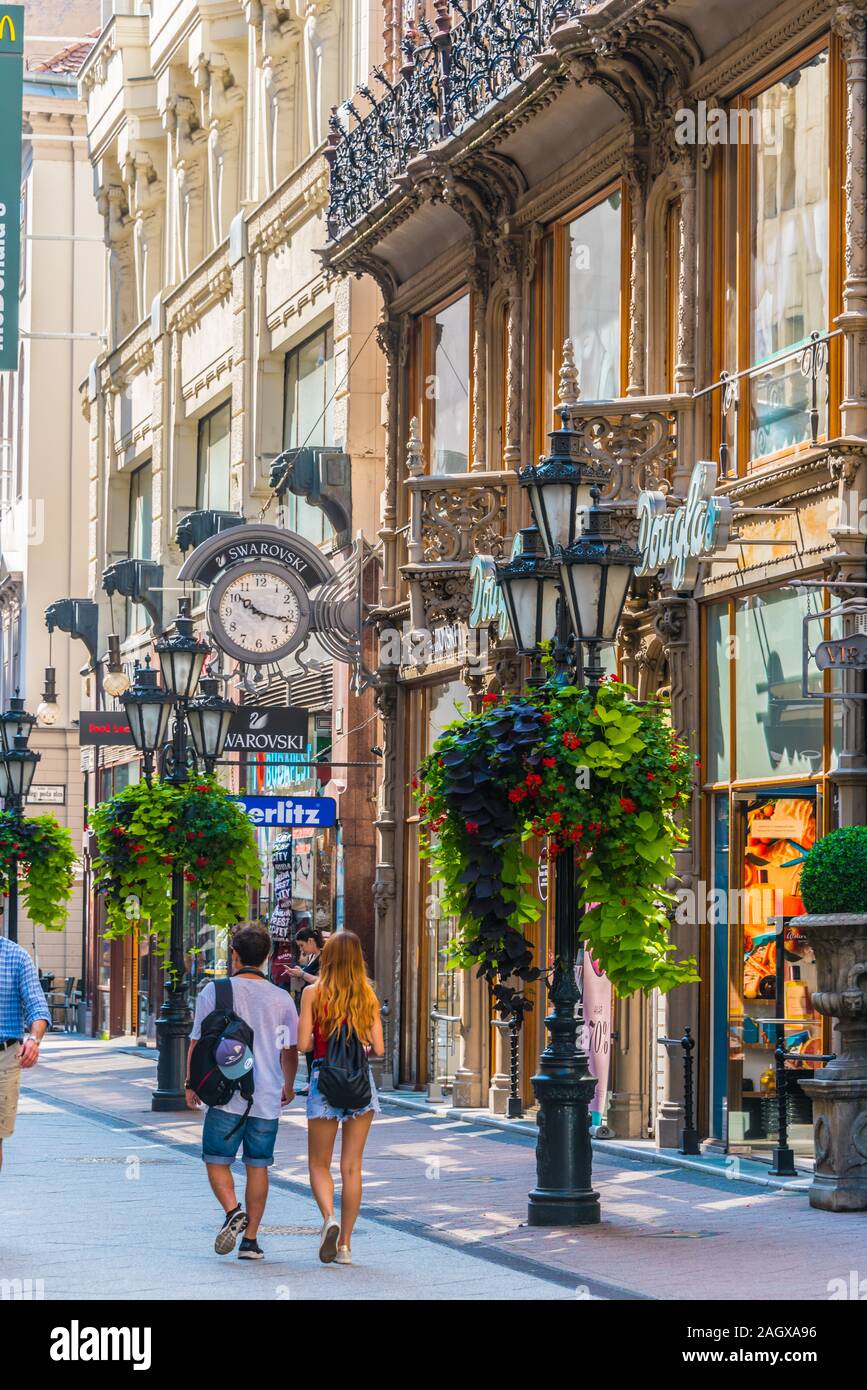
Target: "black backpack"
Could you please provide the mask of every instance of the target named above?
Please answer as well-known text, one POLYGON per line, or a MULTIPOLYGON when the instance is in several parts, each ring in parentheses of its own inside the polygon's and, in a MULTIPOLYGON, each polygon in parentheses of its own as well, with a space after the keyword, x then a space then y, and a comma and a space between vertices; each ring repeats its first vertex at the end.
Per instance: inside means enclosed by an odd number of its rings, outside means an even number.
POLYGON ((372 1098, 369 1061, 363 1045, 357 1033, 347 1025, 342 1025, 328 1039, 326 1054, 318 1069, 318 1088, 327 1103, 335 1109, 362 1110, 370 1105, 372 1098))
POLYGON ((189 1085, 202 1102, 209 1107, 223 1107, 237 1091, 247 1103, 246 1111, 226 1137, 232 1137, 246 1120, 253 1105, 254 1089, 253 1069, 236 1079, 226 1078, 215 1058, 216 1045, 223 1039, 239 1042, 253 1051, 254 1033, 249 1024, 234 1012, 232 982, 226 977, 215 980, 215 1009, 203 1020, 201 1034, 193 1051, 189 1071, 189 1085))

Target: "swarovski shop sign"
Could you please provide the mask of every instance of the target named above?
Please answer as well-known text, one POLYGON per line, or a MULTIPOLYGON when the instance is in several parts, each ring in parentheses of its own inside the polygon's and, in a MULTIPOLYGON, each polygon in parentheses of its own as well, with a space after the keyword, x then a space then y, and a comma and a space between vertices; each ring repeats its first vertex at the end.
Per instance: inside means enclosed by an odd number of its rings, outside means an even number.
POLYGON ((665 571, 672 588, 680 592, 694 589, 698 580, 699 562, 727 548, 731 528, 732 506, 727 498, 715 496, 717 481, 717 464, 698 461, 693 471, 684 504, 671 509, 667 495, 657 491, 643 491, 638 498, 638 514, 639 528, 638 545, 642 558, 634 573, 639 576, 655 575, 665 571))

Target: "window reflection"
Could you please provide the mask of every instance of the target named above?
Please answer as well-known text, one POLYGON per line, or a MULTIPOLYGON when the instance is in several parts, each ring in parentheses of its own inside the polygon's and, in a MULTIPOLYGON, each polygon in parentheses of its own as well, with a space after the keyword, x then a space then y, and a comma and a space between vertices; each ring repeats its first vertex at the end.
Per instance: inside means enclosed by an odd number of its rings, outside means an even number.
POLYGON ((572 221, 567 228, 568 266, 568 333, 574 343, 582 397, 589 400, 614 398, 620 394, 620 341, 621 221, 622 194, 618 190, 572 221))
MULTIPOLYGON (((328 325, 285 356, 284 388, 284 449, 291 449, 306 446, 331 446, 333 442, 334 351, 332 326, 328 325)), ((309 503, 306 499, 287 492, 284 498, 287 526, 319 545, 333 536, 333 529, 322 511, 309 503)))
MULTIPOLYGON (((762 134, 751 146, 752 172, 752 244, 751 364, 760 364, 807 342, 812 331, 825 331, 828 321, 828 208, 829 94, 827 53, 821 53, 754 99, 754 129, 762 134)), ((753 378, 751 393, 751 457, 765 456, 810 438, 810 380, 802 375, 800 355, 753 378)), ((821 391, 820 431, 826 430, 826 390, 821 391)))
POLYGON ((465 295, 431 317, 431 331, 433 336, 432 375, 426 386, 431 404, 431 471, 438 474, 464 473, 469 469, 469 296, 465 295))
POLYGON ((231 403, 227 401, 200 421, 198 431, 197 509, 230 510, 230 441, 231 403))

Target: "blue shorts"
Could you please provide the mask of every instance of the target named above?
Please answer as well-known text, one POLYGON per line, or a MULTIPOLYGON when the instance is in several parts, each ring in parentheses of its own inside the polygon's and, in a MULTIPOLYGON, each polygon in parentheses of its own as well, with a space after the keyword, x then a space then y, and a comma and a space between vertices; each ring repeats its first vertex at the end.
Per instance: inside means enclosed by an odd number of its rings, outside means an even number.
POLYGON ((327 1119, 341 1121, 354 1118, 372 1112, 376 1114, 380 1113, 380 1106, 375 1085, 371 1075, 371 1104, 359 1110, 337 1109, 329 1105, 319 1090, 318 1081, 319 1063, 314 1061, 310 1079, 307 1098, 307 1119, 327 1119))
POLYGON ((202 1158, 207 1163, 229 1165, 236 1159, 239 1148, 243 1142, 243 1163, 249 1167, 268 1167, 274 1163, 274 1149, 278 1128, 278 1119, 267 1120, 249 1116, 244 1120, 238 1115, 216 1107, 207 1109, 202 1138, 202 1158), (237 1126, 235 1133, 228 1137, 233 1126, 237 1126))

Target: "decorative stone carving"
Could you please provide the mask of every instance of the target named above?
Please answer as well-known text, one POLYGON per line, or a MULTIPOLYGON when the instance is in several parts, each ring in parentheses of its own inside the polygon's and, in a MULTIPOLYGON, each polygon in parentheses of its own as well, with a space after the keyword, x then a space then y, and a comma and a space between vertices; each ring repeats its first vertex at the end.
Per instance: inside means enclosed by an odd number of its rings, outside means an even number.
POLYGON ((336 0, 308 0, 303 7, 304 23, 304 53, 307 83, 308 123, 311 148, 317 149, 328 136, 328 119, 332 108, 341 100, 339 46, 341 22, 341 4, 336 0))
POLYGON ((136 322, 141 322, 146 316, 161 284, 161 247, 165 188, 158 176, 151 154, 145 150, 128 151, 121 170, 131 221, 132 254, 134 273, 136 322))
POLYGON ((867 914, 841 914, 837 915, 808 915, 794 919, 815 951, 819 989, 812 994, 812 1002, 818 1013, 835 1020, 834 1039, 835 1059, 801 1085, 813 1101, 817 1164, 809 1193, 810 1205, 827 1211, 867 1210, 867 914))
POLYGON ((185 278, 203 256, 203 195, 204 179, 202 166, 208 134, 202 129, 193 100, 183 94, 167 98, 163 108, 163 124, 169 138, 169 160, 173 181, 172 215, 173 271, 172 279, 179 281, 185 278))
POLYGON ((423 557, 426 562, 449 562, 468 559, 478 554, 502 555, 505 543, 504 526, 506 507, 506 487, 477 486, 455 489, 447 485, 434 491, 426 489, 416 494, 421 504, 421 529, 423 557))
POLYGON ((604 490, 603 498, 632 501, 643 488, 669 492, 670 486, 667 475, 677 456, 677 416, 656 410, 617 411, 616 405, 602 413, 592 414, 593 406, 581 404, 577 412, 583 423, 584 440, 590 460, 610 470, 611 481, 604 490))
POLYGON ((126 337, 133 327, 135 296, 131 241, 132 225, 123 186, 119 183, 101 187, 97 194, 97 207, 104 220, 105 239, 108 250, 109 320, 112 342, 116 344, 126 337))

